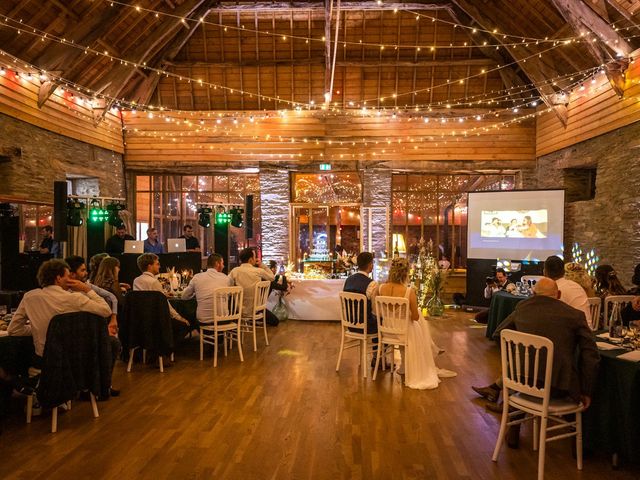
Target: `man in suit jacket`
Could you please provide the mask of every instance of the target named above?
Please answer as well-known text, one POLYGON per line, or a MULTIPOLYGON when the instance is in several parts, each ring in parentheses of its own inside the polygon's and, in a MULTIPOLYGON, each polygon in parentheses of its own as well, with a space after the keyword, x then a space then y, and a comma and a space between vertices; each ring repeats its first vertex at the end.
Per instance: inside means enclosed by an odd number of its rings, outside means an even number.
MULTIPOLYGON (((560 295, 555 281, 546 277, 537 282, 534 288, 535 295, 519 303, 516 308, 498 327, 494 335, 499 336, 503 329, 512 329, 520 332, 543 336, 552 340, 554 347, 551 393, 552 397, 560 398, 568 396, 577 401, 582 401, 585 408, 589 407, 597 373, 599 358, 598 350, 591 331, 587 324, 584 313, 558 300, 560 295), (576 351, 578 352, 576 363, 576 351)), ((544 377, 542 370, 539 374, 541 381, 544 377)))

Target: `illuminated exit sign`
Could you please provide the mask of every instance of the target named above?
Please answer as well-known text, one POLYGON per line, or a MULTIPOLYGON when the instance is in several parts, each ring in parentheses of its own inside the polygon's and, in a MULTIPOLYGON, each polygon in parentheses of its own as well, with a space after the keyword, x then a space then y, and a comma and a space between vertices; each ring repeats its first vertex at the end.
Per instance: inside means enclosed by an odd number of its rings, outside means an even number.
POLYGON ((331 170, 331 164, 323 163, 324 164, 320 164, 319 167, 321 171, 327 171, 331 170))

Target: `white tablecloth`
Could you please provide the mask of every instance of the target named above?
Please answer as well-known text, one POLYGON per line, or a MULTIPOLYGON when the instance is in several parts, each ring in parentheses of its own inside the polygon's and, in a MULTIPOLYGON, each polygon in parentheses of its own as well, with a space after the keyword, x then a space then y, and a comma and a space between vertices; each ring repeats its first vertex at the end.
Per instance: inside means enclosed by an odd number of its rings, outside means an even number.
MULTIPOLYGON (((298 320, 307 320, 340 321, 340 307, 339 294, 343 289, 344 283, 344 279, 328 279, 324 280, 292 280, 293 288, 288 296, 284 296, 284 301, 288 309, 289 315, 289 319, 298 320)), ((277 294, 273 293, 269 298, 268 307, 271 311, 276 304, 278 299, 277 294)))

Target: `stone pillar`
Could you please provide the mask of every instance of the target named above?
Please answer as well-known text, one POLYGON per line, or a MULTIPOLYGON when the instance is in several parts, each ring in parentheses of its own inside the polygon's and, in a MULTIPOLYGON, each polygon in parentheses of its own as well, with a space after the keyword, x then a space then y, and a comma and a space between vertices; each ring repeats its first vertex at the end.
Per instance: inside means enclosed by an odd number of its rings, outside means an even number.
POLYGON ((390 170, 377 169, 363 170, 363 209, 365 214, 362 219, 363 241, 362 243, 365 250, 369 248, 369 230, 371 230, 371 250, 375 253, 378 259, 385 250, 389 255, 388 248, 389 242, 387 236, 391 234, 390 217, 392 201, 391 197, 392 181, 392 174, 390 170), (369 218, 367 214, 367 207, 371 207, 371 224, 369 228, 369 218))
POLYGON ((264 260, 288 261, 289 256, 289 216, 290 188, 289 171, 283 170, 261 169, 260 174, 261 226, 262 254, 264 260))

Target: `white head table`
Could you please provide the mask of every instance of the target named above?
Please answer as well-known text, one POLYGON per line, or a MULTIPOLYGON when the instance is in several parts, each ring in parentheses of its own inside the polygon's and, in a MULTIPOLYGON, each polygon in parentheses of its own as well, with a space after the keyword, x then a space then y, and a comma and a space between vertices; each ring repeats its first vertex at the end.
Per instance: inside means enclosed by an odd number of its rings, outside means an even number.
MULTIPOLYGON (((293 285, 291 292, 284 297, 284 302, 288 310, 289 315, 289 319, 297 320, 330 321, 340 321, 340 305, 339 294, 343 289, 344 283, 344 279, 301 279, 288 282, 293 285)), ((278 297, 276 293, 272 293, 270 297, 267 305, 270 311, 274 308, 278 301, 278 297)))

